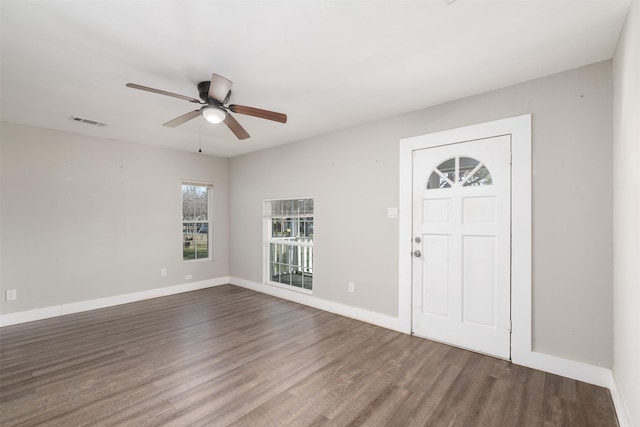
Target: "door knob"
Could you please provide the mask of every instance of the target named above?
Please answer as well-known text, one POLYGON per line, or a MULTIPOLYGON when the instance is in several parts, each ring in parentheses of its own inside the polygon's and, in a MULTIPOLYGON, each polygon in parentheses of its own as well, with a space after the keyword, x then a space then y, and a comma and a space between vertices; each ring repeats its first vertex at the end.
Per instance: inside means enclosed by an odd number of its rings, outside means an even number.
POLYGON ((414 256, 416 257, 420 257, 421 255, 421 254, 420 250, 415 250, 413 253, 414 256))
POLYGON ((415 237, 414 241, 417 243, 421 243, 421 238, 422 237, 418 236, 416 237, 415 237))

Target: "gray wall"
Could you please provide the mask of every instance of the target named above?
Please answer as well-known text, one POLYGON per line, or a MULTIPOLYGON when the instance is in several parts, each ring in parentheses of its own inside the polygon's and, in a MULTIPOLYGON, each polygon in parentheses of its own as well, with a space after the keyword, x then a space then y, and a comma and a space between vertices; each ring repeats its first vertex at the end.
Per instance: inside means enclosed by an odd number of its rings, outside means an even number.
POLYGON ((640 260, 640 160, 640 3, 634 2, 627 17, 613 63, 614 67, 614 145, 613 149, 614 221, 614 358, 613 367, 618 389, 627 406, 632 425, 640 426, 640 272, 638 264, 640 260))
POLYGON ((533 115, 533 185, 534 348, 538 351, 606 367, 612 365, 612 62, 605 62, 288 145, 227 160, 197 154, 166 150, 3 123, 1 133, 1 290, 18 289, 18 301, 0 303, 2 314, 184 283, 184 274, 192 274, 194 281, 230 275, 257 282, 262 282, 262 201, 271 197, 314 196, 316 201, 315 297, 393 316, 398 315, 398 222, 386 217, 386 207, 398 206, 398 141, 402 138, 528 113, 533 115), (214 262, 182 263, 180 249, 180 181, 184 179, 211 181, 215 186, 214 262), (347 293, 347 282, 356 282, 356 293, 347 293), (169 276, 160 278, 159 268, 168 267, 169 276))
POLYGON ((499 90, 295 143, 230 159, 230 275, 257 282, 262 282, 262 202, 265 198, 307 196, 316 197, 316 238, 314 256, 314 296, 393 316, 398 315, 398 222, 386 216, 386 207, 398 206, 399 139, 529 113, 533 114, 533 253, 534 347, 536 351, 607 367, 612 363, 612 87, 611 61, 607 61, 499 90), (348 293, 346 284, 351 281, 356 283, 356 293, 348 293))
POLYGON ((145 146, 5 123, 1 124, 1 259, 0 280, 3 298, 0 307, 2 314, 146 290, 184 283, 184 274, 192 274, 192 281, 228 276, 228 160, 199 154, 150 148, 145 146), (181 179, 208 181, 214 184, 214 218, 213 261, 183 263, 181 247, 181 179), (4 301, 5 289, 17 289, 18 300, 4 301), (168 269, 167 277, 159 276, 162 266, 168 269))

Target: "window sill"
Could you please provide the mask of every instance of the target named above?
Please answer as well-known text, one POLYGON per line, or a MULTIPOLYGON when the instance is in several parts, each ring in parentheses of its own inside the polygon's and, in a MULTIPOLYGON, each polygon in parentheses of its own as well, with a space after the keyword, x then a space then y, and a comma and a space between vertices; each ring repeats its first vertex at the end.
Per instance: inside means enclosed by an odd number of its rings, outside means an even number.
POLYGON ((184 260, 183 258, 183 263, 189 263, 202 262, 211 261, 214 259, 211 257, 207 258, 192 259, 184 260))
POLYGON ((267 281, 264 284, 276 287, 282 289, 284 289, 296 292, 308 295, 313 295, 313 290, 305 289, 306 288, 301 288, 289 285, 285 285, 277 282, 267 281))

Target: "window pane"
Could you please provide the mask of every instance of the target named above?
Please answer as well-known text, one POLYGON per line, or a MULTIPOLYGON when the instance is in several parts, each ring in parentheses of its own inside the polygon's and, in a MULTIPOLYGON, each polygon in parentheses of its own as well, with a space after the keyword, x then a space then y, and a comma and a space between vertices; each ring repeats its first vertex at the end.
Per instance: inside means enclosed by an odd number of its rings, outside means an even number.
POLYGON ((208 258, 209 254, 208 251, 209 246, 208 241, 208 223, 196 223, 196 227, 197 233, 195 236, 195 258, 197 259, 208 258))
POLYGON ((271 224, 272 234, 271 232, 272 237, 276 238, 280 238, 282 237, 282 233, 283 225, 282 220, 279 218, 274 218, 271 220, 271 224))
POLYGON ((313 265, 313 248, 311 247, 303 247, 302 259, 301 260, 300 264, 302 268, 303 272, 311 274, 312 273, 313 265))
POLYGON ((286 265, 277 263, 271 263, 271 267, 270 271, 271 275, 271 281, 272 281, 289 285, 290 283, 290 275, 288 274, 288 270, 286 265))
POLYGON ((285 200, 281 203, 283 203, 283 215, 288 216, 297 213, 294 209, 294 200, 285 200))
POLYGON ((208 220, 208 198, 209 188, 205 187, 190 185, 182 185, 183 207, 183 220, 208 220))
POLYGON ((183 220, 194 220, 194 202, 193 204, 194 197, 193 186, 182 185, 182 192, 183 210, 182 208, 183 216, 182 214, 183 220))
POLYGON ((271 250, 271 254, 270 258, 271 262, 280 262, 281 256, 281 249, 282 245, 272 243, 271 245, 270 243, 271 250))
POLYGON ((282 205, 282 201, 273 201, 271 202, 272 206, 272 214, 275 215, 282 215, 283 213, 282 205))
POLYGON ((472 158, 466 157, 459 157, 459 165, 458 182, 462 181, 465 177, 471 173, 480 162, 472 158))
POLYGON ((291 282, 291 286, 302 288, 302 275, 296 272, 292 272, 292 274, 290 274, 291 282))
POLYGON ((191 223, 183 223, 183 259, 187 260, 191 259, 195 259, 195 249, 194 236, 196 233, 195 224, 191 223))
POLYGON ((438 169, 444 174, 455 171, 455 158, 451 158, 440 164, 437 168, 438 169))
POLYGON ((293 229, 292 219, 286 217, 283 221, 283 230, 282 237, 285 238, 290 238, 292 234, 292 227, 293 229))
POLYGON ((302 232, 301 230, 301 235, 306 239, 308 239, 312 240, 314 235, 313 218, 311 217, 308 217, 304 218, 304 224, 302 232))
POLYGON ((307 208, 308 200, 310 199, 300 199, 302 200, 298 200, 298 211, 300 214, 304 214, 308 213, 308 206, 307 208))
POLYGON ((208 242, 209 238, 208 223, 183 223, 183 259, 186 260, 208 258, 209 254, 208 252, 209 246, 208 242))
POLYGON ((274 281, 285 284, 290 285, 290 275, 286 264, 279 264, 277 265, 278 273, 276 277, 275 277, 274 281))
POLYGON ((304 289, 308 289, 311 290, 312 288, 312 276, 306 273, 302 275, 302 286, 304 289))
POLYGON ((451 187, 449 183, 436 172, 434 170, 430 176, 428 181, 427 184, 427 189, 447 188, 451 187))
MULTIPOLYGON (((448 179, 453 183, 457 182, 456 181, 455 176, 455 158, 452 158, 440 164, 437 168, 442 174, 444 176, 448 179)), ((430 188, 447 188, 451 186, 436 173, 440 181, 437 187, 427 187, 430 188)))
POLYGON ((490 173, 488 169, 484 165, 478 169, 464 184, 464 186, 483 186, 492 185, 492 178, 490 173))

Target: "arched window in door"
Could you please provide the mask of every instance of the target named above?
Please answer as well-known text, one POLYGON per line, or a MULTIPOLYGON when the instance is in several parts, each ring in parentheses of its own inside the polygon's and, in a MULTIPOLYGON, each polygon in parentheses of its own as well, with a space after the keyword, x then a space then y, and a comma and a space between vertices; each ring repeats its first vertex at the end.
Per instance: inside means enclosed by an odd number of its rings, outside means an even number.
POLYGON ((457 156, 443 162, 434 169, 429 178, 427 184, 427 189, 451 188, 454 187, 485 186, 493 184, 490 172, 483 163, 473 158, 457 156))

